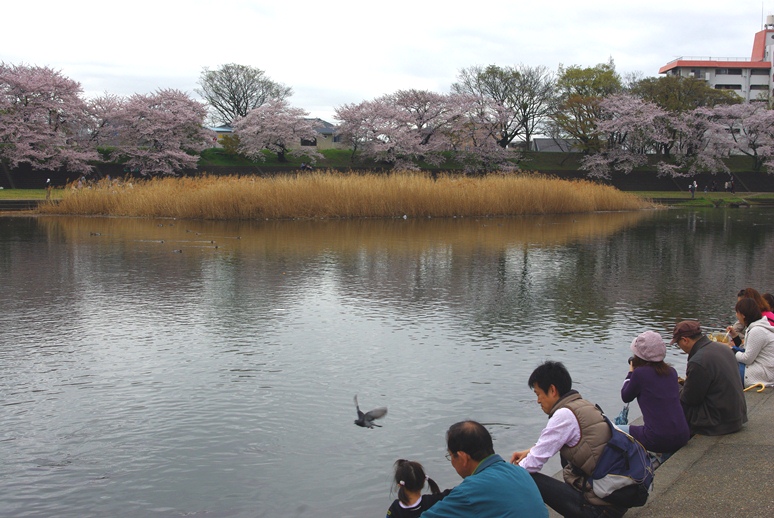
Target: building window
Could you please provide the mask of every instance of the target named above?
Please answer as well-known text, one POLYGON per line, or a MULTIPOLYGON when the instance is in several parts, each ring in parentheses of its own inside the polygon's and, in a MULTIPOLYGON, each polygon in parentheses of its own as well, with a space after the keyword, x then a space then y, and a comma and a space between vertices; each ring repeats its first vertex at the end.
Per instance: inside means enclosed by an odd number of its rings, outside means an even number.
POLYGON ((719 68, 717 69, 716 70, 716 75, 741 75, 742 71, 741 72, 741 68, 719 68))
POLYGON ((750 90, 768 90, 768 85, 764 85, 752 84, 754 85, 750 85, 750 90))
POLYGON ((716 84, 714 89, 720 89, 720 90, 724 89, 731 90, 741 90, 742 88, 741 84, 716 84))
POLYGON ((310 140, 306 139, 301 139, 301 146, 310 146, 312 147, 317 145, 317 140, 315 139, 310 140))
POLYGON ((752 69, 751 71, 751 75, 764 75, 768 76, 770 71, 767 69, 752 69))

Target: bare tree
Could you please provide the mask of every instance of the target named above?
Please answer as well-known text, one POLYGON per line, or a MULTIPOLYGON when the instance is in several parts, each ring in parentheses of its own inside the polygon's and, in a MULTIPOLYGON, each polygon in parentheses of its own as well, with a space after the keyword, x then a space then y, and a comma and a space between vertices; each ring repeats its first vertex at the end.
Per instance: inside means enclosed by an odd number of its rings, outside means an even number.
POLYGON ((499 145, 505 149, 515 139, 522 139, 527 149, 534 134, 541 131, 553 109, 555 85, 554 74, 543 66, 531 67, 523 64, 513 67, 502 67, 491 65, 487 67, 475 66, 460 70, 458 77, 458 81, 452 85, 452 90, 457 93, 476 96, 497 107, 499 126, 496 136, 499 145))
POLYGON ((513 94, 513 105, 522 131, 525 149, 529 149, 532 138, 536 133, 542 133, 551 114, 555 107, 556 100, 555 95, 555 75, 543 65, 532 67, 522 64, 517 67, 516 84, 513 94))
POLYGON ((452 85, 452 91, 458 94, 471 95, 480 99, 483 107, 493 104, 498 107, 498 116, 499 126, 495 137, 500 147, 506 148, 514 138, 522 134, 523 130, 520 124, 513 104, 513 100, 517 82, 518 73, 515 68, 492 65, 485 68, 481 66, 474 66, 460 70, 457 82, 452 85))
POLYGON ((247 115, 250 111, 263 105, 270 101, 283 101, 292 95, 292 88, 271 80, 264 71, 254 67, 231 63, 222 66, 215 70, 203 69, 198 83, 200 87, 195 90, 209 105, 212 111, 211 116, 216 123, 226 125, 231 125, 237 120, 247 115))

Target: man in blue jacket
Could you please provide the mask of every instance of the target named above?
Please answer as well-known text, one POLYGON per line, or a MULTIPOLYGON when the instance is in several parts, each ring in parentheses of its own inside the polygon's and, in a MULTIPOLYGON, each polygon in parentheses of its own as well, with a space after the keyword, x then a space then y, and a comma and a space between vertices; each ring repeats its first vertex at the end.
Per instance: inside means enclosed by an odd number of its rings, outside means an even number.
POLYGON ((447 457, 459 475, 463 478, 463 482, 452 490, 448 496, 423 513, 422 518, 491 517, 507 518, 523 517, 548 518, 548 512, 536 485, 527 471, 519 466, 508 463, 494 452, 492 439, 487 429, 476 421, 462 421, 451 426, 446 435, 448 453, 447 457))

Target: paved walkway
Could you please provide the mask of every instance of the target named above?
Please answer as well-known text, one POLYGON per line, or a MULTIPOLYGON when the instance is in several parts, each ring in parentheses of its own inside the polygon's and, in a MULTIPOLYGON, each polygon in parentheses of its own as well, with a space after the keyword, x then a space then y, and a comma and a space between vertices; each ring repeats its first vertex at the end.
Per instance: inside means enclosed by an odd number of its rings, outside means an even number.
MULTIPOLYGON (((698 517, 769 518, 774 517, 774 389, 767 389, 761 393, 751 391, 746 393, 748 408, 748 422, 741 432, 719 437, 695 436, 682 448, 656 470, 654 488, 645 507, 629 509, 624 518, 642 517, 677 517, 681 518, 698 517)), ((561 516, 549 508, 549 517, 554 518, 561 516)), ((556 478, 562 478, 559 471, 556 478)))
POLYGON ((695 436, 681 449, 656 470, 654 489, 645 507, 628 510, 626 517, 710 517, 765 518, 774 517, 774 398, 774 389, 767 389, 761 393, 751 391, 746 393, 749 421, 741 432, 720 437, 695 436))

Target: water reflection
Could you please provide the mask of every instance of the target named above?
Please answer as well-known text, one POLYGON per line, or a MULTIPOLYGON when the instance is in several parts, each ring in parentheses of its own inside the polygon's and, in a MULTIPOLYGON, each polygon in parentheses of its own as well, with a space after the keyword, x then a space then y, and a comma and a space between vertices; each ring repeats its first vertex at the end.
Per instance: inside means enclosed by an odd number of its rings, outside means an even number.
MULTIPOLYGON (((206 222, 109 218, 24 217, 0 218, 0 321, 4 339, 0 349, 0 455, 7 460, 0 469, 0 507, 12 515, 274 516, 307 514, 353 516, 384 512, 390 500, 390 468, 396 457, 419 459, 440 484, 450 487, 459 481, 444 459, 443 434, 450 423, 468 416, 488 423, 501 453, 529 446, 545 420, 525 382, 536 363, 549 357, 567 362, 580 390, 614 414, 620 406, 617 395, 632 337, 648 327, 665 333, 678 318, 697 317, 714 329, 731 319, 735 292, 746 285, 772 290, 770 211, 714 210, 708 211, 659 211, 503 219, 241 222, 206 222), (365 406, 389 406, 383 429, 367 430, 353 426, 355 392, 365 406)), ((673 350, 668 359, 681 371, 685 360, 673 350)))

